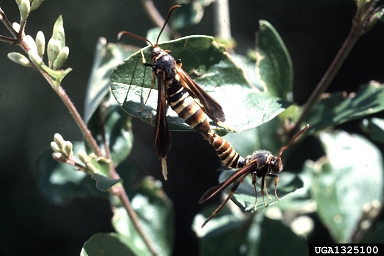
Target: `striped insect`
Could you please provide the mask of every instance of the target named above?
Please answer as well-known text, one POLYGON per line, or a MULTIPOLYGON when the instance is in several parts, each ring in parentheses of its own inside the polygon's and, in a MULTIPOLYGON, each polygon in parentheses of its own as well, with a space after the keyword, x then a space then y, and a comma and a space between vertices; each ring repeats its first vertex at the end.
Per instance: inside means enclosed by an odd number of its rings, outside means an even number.
POLYGON ((267 193, 265 178, 268 177, 274 177, 274 193, 277 200, 281 201, 277 194, 277 187, 279 179, 279 172, 283 171, 283 166, 281 156, 284 151, 291 145, 294 140, 308 129, 309 125, 308 124, 300 131, 284 146, 280 150, 277 156, 274 156, 271 152, 264 150, 259 150, 246 157, 243 168, 233 173, 230 177, 220 184, 213 187, 203 194, 199 201, 199 204, 203 203, 211 198, 221 191, 233 184, 226 198, 205 221, 202 226, 203 228, 208 221, 212 219, 224 206, 236 191, 239 186, 250 173, 252 177, 252 184, 254 188, 255 196, 256 197, 254 207, 255 211, 257 210, 256 206, 257 202, 256 178, 261 178, 261 186, 260 193, 262 196, 264 205, 267 206, 264 196, 264 190, 269 199, 268 191, 267 193))
POLYGON ((199 86, 193 80, 182 68, 182 64, 180 60, 176 60, 170 55, 170 51, 161 49, 158 45, 159 38, 167 23, 173 10, 181 6, 175 5, 169 10, 167 18, 154 44, 147 39, 127 31, 123 31, 118 34, 118 39, 124 34, 142 41, 148 42, 152 48, 150 52, 152 63, 147 63, 142 51, 142 61, 144 65, 152 67, 152 85, 151 89, 157 84, 158 91, 157 112, 155 126, 154 146, 156 155, 162 159, 162 170, 164 178, 167 179, 167 171, 166 158, 171 146, 171 138, 168 127, 166 116, 168 105, 189 125, 194 129, 201 133, 215 149, 222 161, 230 167, 242 167, 244 159, 238 155, 231 145, 218 135, 211 129, 208 121, 208 117, 222 127, 227 128, 223 123, 226 119, 222 108, 219 103, 208 94, 199 86))

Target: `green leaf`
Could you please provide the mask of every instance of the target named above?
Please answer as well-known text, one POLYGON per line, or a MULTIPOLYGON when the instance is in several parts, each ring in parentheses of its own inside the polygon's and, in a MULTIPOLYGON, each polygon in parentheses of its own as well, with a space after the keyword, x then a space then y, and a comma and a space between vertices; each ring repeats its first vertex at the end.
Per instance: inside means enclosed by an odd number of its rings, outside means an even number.
POLYGON ((52 37, 60 42, 60 46, 61 46, 59 50, 65 46, 65 33, 63 25, 63 19, 61 15, 60 15, 56 21, 53 28, 52 37))
MULTIPOLYGON (((153 180, 151 177, 146 177, 137 189, 133 192, 134 196, 132 198, 131 203, 139 218, 144 231, 155 246, 160 255, 170 255, 173 249, 174 237, 174 214, 172 204, 164 192, 163 193, 161 182, 153 180)), ((118 233, 127 237, 126 240, 130 247, 140 251, 140 255, 149 255, 147 248, 135 229, 124 208, 119 203, 115 203, 116 207, 114 211, 114 215, 112 223, 118 233)), ((128 184, 124 183, 125 187, 128 184)))
POLYGON ((260 20, 260 29, 258 38, 256 68, 256 72, 260 77, 266 92, 282 99, 287 100, 289 95, 292 91, 293 81, 293 70, 291 58, 285 45, 275 28, 268 22, 264 20, 260 20))
POLYGON ((140 255, 142 252, 134 248, 130 247, 128 241, 127 243, 127 238, 120 234, 112 233, 100 233, 94 235, 87 241, 84 244, 80 255, 85 256, 93 256, 118 255, 133 256, 140 255))
POLYGON ((193 0, 192 1, 188 1, 190 2, 186 4, 181 4, 181 8, 177 9, 172 13, 171 26, 174 30, 178 30, 185 27, 196 24, 198 24, 202 18, 204 13, 204 8, 208 6, 212 1, 200 0, 197 1, 193 0))
POLYGON ((111 187, 121 181, 119 180, 121 179, 113 179, 109 177, 110 167, 111 161, 103 157, 98 157, 94 154, 90 154, 92 155, 89 155, 90 160, 90 164, 88 165, 87 166, 87 170, 92 173, 91 177, 96 181, 96 188, 104 192, 108 190, 111 187))
POLYGON ((310 124, 310 127, 308 131, 309 135, 315 132, 320 131, 328 127, 337 125, 375 113, 384 110, 384 101, 382 100, 384 97, 384 86, 376 82, 372 81, 369 85, 365 86, 356 93, 350 93, 347 97, 342 93, 335 93, 327 97, 322 98, 313 108, 310 113, 306 123, 310 124))
POLYGON ((101 191, 104 192, 105 192, 110 188, 122 180, 118 179, 113 179, 103 175, 96 173, 91 176, 96 182, 96 188, 101 191))
POLYGON ((378 118, 373 118, 369 119, 363 119, 360 125, 361 129, 366 133, 368 133, 368 134, 371 139, 380 143, 384 143, 384 119, 378 118))
POLYGON ((283 224, 281 220, 272 219, 265 217, 261 224, 261 229, 259 245, 259 255, 284 255, 289 256, 304 255, 308 255, 308 246, 304 239, 301 238, 294 234, 291 228, 283 224))
POLYGON ((109 92, 110 76, 111 71, 120 63, 126 58, 130 55, 139 49, 131 46, 127 46, 120 44, 107 43, 105 38, 100 38, 97 44, 95 51, 95 56, 92 69, 87 88, 85 100, 85 108, 84 119, 87 124, 91 118, 93 114, 99 106, 105 99, 109 92))
POLYGON ((383 163, 380 151, 370 142, 366 139, 358 135, 351 135, 341 131, 333 133, 327 132, 322 132, 319 137, 323 145, 327 155, 315 162, 308 161, 305 167, 307 172, 311 172, 314 176, 311 188, 311 194, 317 204, 318 215, 330 232, 336 242, 341 243, 351 242, 351 237, 361 216, 364 204, 377 200, 382 202, 383 196, 383 163))
MULTIPOLYGON (((72 199, 78 197, 95 196, 107 196, 95 188, 95 183, 90 176, 70 165, 60 163, 54 160, 52 156, 52 151, 48 151, 39 158, 37 165, 37 173, 39 181, 39 186, 44 196, 55 204, 66 205, 70 203, 72 199)), ((76 152, 80 149, 85 147, 83 142, 75 142, 73 145, 74 152, 76 152)))
POLYGON ((131 151, 133 144, 133 137, 131 120, 131 116, 126 113, 122 110, 120 106, 116 105, 110 105, 107 109, 105 113, 100 113, 101 108, 96 111, 88 123, 88 127, 90 130, 98 145, 102 148, 104 147, 103 137, 105 137, 107 145, 108 145, 110 150, 112 159, 114 164, 117 165, 126 159, 131 151), (104 132, 107 136, 103 136, 104 132))
MULTIPOLYGON (((184 58, 183 67, 187 73, 198 73, 199 75, 195 80, 201 87, 221 104, 226 115, 226 124, 234 128, 238 131, 252 128, 270 120, 284 110, 289 104, 284 102, 273 96, 258 91, 250 86, 248 82, 244 77, 243 72, 239 67, 237 67, 221 47, 214 42, 212 37, 202 36, 190 36, 159 45, 164 49, 172 50, 172 55, 176 58, 184 58)), ((157 85, 155 85, 150 96, 149 92, 152 85, 151 80, 152 71, 150 67, 145 67, 141 62, 141 53, 137 52, 128 58, 111 73, 111 85, 112 93, 118 102, 123 108, 127 112, 154 126, 155 117, 157 105, 157 85), (149 95, 148 101, 144 108, 143 107, 148 95, 149 95)), ((170 130, 190 130, 191 128, 173 111, 168 111, 167 118, 170 130)), ((144 54, 148 61, 149 57, 150 46, 143 49, 144 54)))
MULTIPOLYGON (((236 150, 242 157, 247 156, 258 150, 262 150, 261 149, 270 151, 273 154, 277 154, 280 149, 283 145, 281 139, 278 135, 278 131, 282 128, 282 123, 279 118, 274 118, 268 122, 255 128, 244 131, 240 133, 231 133, 226 135, 225 138, 236 150)), ((280 113, 283 114, 284 112, 280 113)))
POLYGON ((210 207, 203 211, 206 212, 206 216, 201 214, 196 215, 192 226, 195 232, 200 239, 200 251, 199 255, 203 256, 206 255, 257 255, 259 246, 260 232, 260 222, 264 216, 262 215, 250 216, 246 218, 242 215, 229 211, 229 207, 224 207, 205 227, 201 228, 201 224, 210 214, 214 210, 210 207))
POLYGON ((200 240, 200 255, 242 255, 246 256, 261 255, 306 255, 308 251, 305 241, 292 232, 290 228, 286 226, 279 220, 274 220, 267 217, 262 214, 251 215, 246 218, 240 218, 227 210, 212 220, 203 228, 197 225, 201 216, 197 215, 194 221, 193 227, 200 240))
MULTIPOLYGON (((161 30, 162 29, 158 27, 154 27, 156 28, 149 29, 147 33, 146 37, 151 43, 152 41, 154 45, 155 44, 159 34, 161 30)), ((168 41, 170 40, 169 36, 163 32, 160 36, 159 41, 159 42, 163 42, 168 41)), ((133 54, 137 51, 130 53, 133 54)))

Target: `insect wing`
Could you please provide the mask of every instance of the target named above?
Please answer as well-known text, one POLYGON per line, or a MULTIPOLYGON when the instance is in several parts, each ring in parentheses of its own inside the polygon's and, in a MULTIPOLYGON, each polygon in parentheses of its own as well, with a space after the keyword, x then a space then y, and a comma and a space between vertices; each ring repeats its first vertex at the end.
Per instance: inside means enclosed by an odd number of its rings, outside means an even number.
POLYGON ((257 167, 257 162, 255 161, 235 172, 227 179, 225 181, 218 185, 213 187, 203 194, 199 201, 200 204, 208 200, 218 193, 219 192, 225 189, 230 185, 238 181, 238 180, 241 176, 246 175, 252 171, 253 169, 257 167))
POLYGON ((169 132, 168 125, 166 117, 167 107, 168 107, 166 99, 166 88, 164 79, 162 77, 162 72, 160 72, 157 77, 158 83, 158 96, 157 109, 155 129, 154 144, 156 155, 161 158, 165 157, 169 151, 171 146, 171 136, 169 132))
POLYGON ((184 88, 188 90, 193 97, 198 99, 202 105, 204 109, 204 111, 210 118, 216 122, 220 121, 221 122, 225 122, 225 115, 223 110, 219 103, 192 80, 192 79, 182 68, 175 65, 177 72, 180 77, 180 81, 184 88))

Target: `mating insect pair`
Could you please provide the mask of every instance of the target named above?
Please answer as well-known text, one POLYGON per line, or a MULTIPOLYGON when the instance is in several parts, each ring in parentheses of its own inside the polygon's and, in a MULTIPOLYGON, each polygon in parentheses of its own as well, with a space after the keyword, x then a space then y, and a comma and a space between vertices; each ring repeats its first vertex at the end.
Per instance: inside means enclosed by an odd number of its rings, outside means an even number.
POLYGON ((308 125, 292 138, 290 142, 281 149, 277 157, 272 155, 269 151, 260 150, 245 158, 241 157, 233 148, 230 144, 212 130, 208 121, 208 117, 220 125, 224 126, 223 123, 225 119, 224 113, 219 103, 210 96, 194 82, 190 76, 181 68, 181 60, 176 60, 170 55, 170 51, 161 49, 158 45, 159 38, 173 10, 181 6, 173 6, 170 10, 155 44, 153 44, 147 39, 129 32, 123 31, 119 33, 119 37, 123 35, 127 35, 140 40, 148 42, 151 46, 151 54, 152 64, 147 63, 142 52, 142 61, 144 65, 152 67, 152 89, 155 85, 157 79, 158 95, 154 145, 156 154, 162 159, 162 166, 164 178, 167 179, 166 155, 168 154, 171 144, 171 137, 169 133, 166 117, 166 113, 168 105, 191 127, 202 134, 207 141, 214 147, 219 157, 228 167, 235 168, 242 168, 236 172, 225 181, 207 191, 201 198, 199 204, 204 202, 232 184, 234 184, 225 200, 212 214, 204 223, 203 226, 221 210, 248 174, 252 174, 252 183, 256 192, 256 177, 262 177, 260 194, 261 193, 263 197, 263 201, 265 205, 264 192, 266 189, 265 177, 275 177, 275 196, 279 200, 276 190, 279 178, 278 172, 281 172, 283 167, 281 157, 284 150, 301 134, 308 129, 308 125))
POLYGON ((142 41, 148 42, 151 46, 151 55, 152 63, 147 63, 142 52, 142 61, 144 65, 152 67, 152 89, 155 85, 157 80, 158 93, 157 110, 155 126, 154 146, 156 155, 162 159, 162 169, 165 180, 167 178, 167 174, 166 157, 170 149, 171 143, 171 138, 168 127, 166 116, 168 105, 192 128, 201 133, 208 142, 213 146, 221 160, 229 167, 243 167, 244 159, 238 155, 231 145, 213 131, 210 126, 208 119, 215 121, 218 125, 226 128, 224 124, 225 116, 222 108, 218 102, 214 99, 195 83, 192 79, 182 68, 182 64, 180 60, 176 60, 170 55, 170 51, 161 49, 158 45, 159 38, 173 10, 181 6, 175 5, 170 10, 166 20, 159 34, 155 45, 147 39, 129 32, 125 31, 120 32, 118 36, 127 35, 142 41))

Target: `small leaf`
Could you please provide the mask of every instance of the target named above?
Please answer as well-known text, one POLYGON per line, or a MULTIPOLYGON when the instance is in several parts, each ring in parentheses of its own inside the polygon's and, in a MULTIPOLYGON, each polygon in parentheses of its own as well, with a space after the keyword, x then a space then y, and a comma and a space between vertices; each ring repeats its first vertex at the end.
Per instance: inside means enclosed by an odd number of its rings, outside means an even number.
POLYGON ((116 255, 136 256, 144 252, 137 250, 133 247, 128 244, 127 238, 122 235, 115 233, 100 233, 94 235, 87 241, 84 244, 80 255, 87 256, 85 255, 93 256, 116 255))
POLYGON ((99 111, 96 111, 88 123, 88 127, 99 145, 102 149, 104 147, 104 143, 102 139, 104 133, 109 136, 105 136, 106 142, 109 147, 111 154, 112 159, 114 164, 117 165, 126 159, 131 151, 133 144, 133 134, 131 128, 131 116, 126 113, 122 110, 120 106, 116 105, 111 105, 104 114, 99 113, 99 111))
POLYGON ((264 20, 260 20, 260 30, 258 38, 256 68, 256 73, 259 74, 260 78, 264 85, 265 91, 275 96, 285 100, 288 100, 288 94, 292 92, 293 80, 293 70, 291 58, 285 45, 275 28, 268 22, 264 20))
POLYGON ((366 133, 368 133, 368 134, 371 139, 380 143, 384 143, 384 119, 378 118, 373 118, 369 119, 363 119, 360 125, 361 129, 366 133))
POLYGON ((99 106, 105 99, 109 92, 110 80, 110 72, 120 63, 126 58, 130 55, 138 50, 138 48, 131 47, 120 44, 107 43, 105 38, 99 38, 95 51, 95 55, 93 65, 86 92, 85 103, 85 108, 84 119, 86 123, 88 123, 93 114, 99 106))
POLYGON ((260 226, 261 231, 260 236, 259 246, 260 246, 258 255, 284 255, 289 256, 304 255, 308 255, 308 246, 305 241, 305 240, 293 233, 292 229, 284 224, 279 220, 272 219, 265 217, 262 222, 260 226))
POLYGON ((361 215, 363 205, 376 200, 382 201, 383 197, 383 163, 380 151, 370 142, 364 138, 358 135, 351 135, 341 131, 332 133, 328 132, 322 132, 319 137, 323 145, 327 155, 315 162, 307 162, 305 168, 312 173, 313 177, 311 192, 312 197, 316 200, 318 215, 330 232, 336 242, 341 243, 351 242, 351 237, 355 229, 361 215), (364 158, 362 158, 362 152, 364 152, 364 158))
POLYGON ((290 228, 283 224, 281 220, 274 220, 267 217, 262 214, 249 215, 245 218, 240 218, 235 215, 224 208, 222 212, 208 223, 206 227, 200 229, 199 223, 200 215, 195 216, 193 227, 200 240, 200 251, 199 255, 242 255, 246 256, 263 255, 306 255, 308 250, 306 245, 303 239, 294 234, 290 228))
POLYGON ((111 161, 103 157, 98 157, 94 154, 89 155, 89 156, 91 163, 91 164, 86 167, 92 172, 93 172, 91 176, 96 182, 96 188, 104 192, 108 190, 108 189, 122 180, 118 179, 113 179, 109 177, 110 167, 111 161))
POLYGON ((122 180, 118 179, 113 179, 103 175, 96 173, 95 173, 91 176, 96 182, 96 186, 100 191, 105 192, 110 188, 122 180))
MULTIPOLYGON (((221 104, 226 115, 226 124, 234 128, 238 131, 252 128, 270 120, 284 110, 289 104, 267 94, 259 92, 250 86, 248 82, 244 77, 243 72, 214 41, 212 37, 202 36, 190 36, 159 45, 164 49, 172 50, 172 55, 176 58, 184 57, 183 67, 186 72, 190 73, 197 72, 199 75, 195 80, 201 87, 221 104)), ((157 92, 153 90, 158 88, 156 84, 150 95, 152 68, 146 68, 141 62, 141 53, 138 52, 132 55, 114 70, 111 75, 111 85, 112 93, 120 105, 130 114, 139 118, 144 121, 154 125, 157 103, 157 92), (149 94, 148 103, 142 108, 149 94)), ((170 130, 190 130, 191 128, 173 111, 168 111, 167 118, 170 130)), ((143 49, 144 56, 149 56, 150 46, 143 49)))
POLYGON ((60 15, 56 21, 54 25, 52 34, 52 38, 56 39, 59 43, 60 47, 59 46, 59 50, 63 47, 65 46, 65 33, 63 25, 63 19, 61 15, 60 15))
POLYGON ((204 12, 204 8, 209 5, 211 1, 203 1, 206 3, 201 3, 201 1, 190 1, 189 3, 185 4, 181 4, 181 8, 177 9, 172 15, 171 23, 171 27, 176 30, 199 23, 203 16, 204 12))
MULTIPOLYGON (((95 195, 98 196, 108 196, 96 189, 94 180, 92 180, 90 176, 70 165, 59 163, 52 158, 52 151, 48 151, 39 158, 37 165, 37 174, 40 188, 45 197, 54 203, 61 205, 66 205, 70 203, 72 199, 79 197, 83 197, 95 195)), ((80 148, 84 148, 84 142, 74 142, 74 150, 77 152, 80 148)))
POLYGON ((310 113, 308 118, 305 122, 310 124, 310 127, 308 131, 309 135, 315 132, 320 131, 330 126, 334 126, 372 114, 379 112, 384 110, 384 101, 382 100, 384 97, 384 86, 376 82, 372 81, 366 86, 365 86, 356 93, 350 93, 347 97, 342 93, 335 93, 322 98, 313 108, 310 113))

